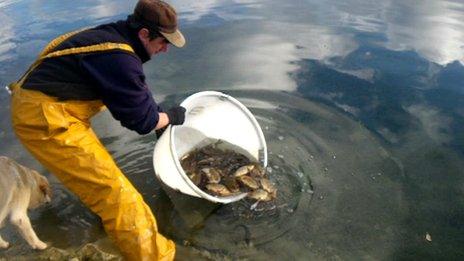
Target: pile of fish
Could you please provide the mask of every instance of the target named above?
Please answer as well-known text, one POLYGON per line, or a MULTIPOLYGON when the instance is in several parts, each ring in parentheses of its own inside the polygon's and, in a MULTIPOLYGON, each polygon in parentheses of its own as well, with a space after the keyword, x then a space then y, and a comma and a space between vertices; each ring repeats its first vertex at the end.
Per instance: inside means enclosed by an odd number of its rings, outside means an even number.
POLYGON ((180 161, 185 172, 194 184, 205 192, 215 196, 227 196, 247 192, 249 198, 259 201, 269 201, 276 198, 277 190, 267 177, 265 169, 258 162, 252 162, 245 156, 232 150, 225 150, 219 149, 215 143, 192 151, 183 156, 180 161))

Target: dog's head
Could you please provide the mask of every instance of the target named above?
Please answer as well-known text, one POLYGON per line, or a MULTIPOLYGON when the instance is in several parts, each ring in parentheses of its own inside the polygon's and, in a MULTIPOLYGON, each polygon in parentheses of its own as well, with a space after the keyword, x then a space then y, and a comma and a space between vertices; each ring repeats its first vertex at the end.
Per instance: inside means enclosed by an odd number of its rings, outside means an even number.
POLYGON ((43 197, 43 199, 45 203, 49 203, 51 202, 52 192, 50 185, 47 179, 43 176, 37 173, 39 176, 39 178, 38 185, 43 197))
POLYGON ((30 208, 34 208, 40 205, 51 202, 52 192, 50 185, 46 177, 45 177, 41 175, 37 172, 38 171, 32 170, 32 174, 35 180, 37 185, 34 189, 35 190, 32 194, 31 197, 30 208))

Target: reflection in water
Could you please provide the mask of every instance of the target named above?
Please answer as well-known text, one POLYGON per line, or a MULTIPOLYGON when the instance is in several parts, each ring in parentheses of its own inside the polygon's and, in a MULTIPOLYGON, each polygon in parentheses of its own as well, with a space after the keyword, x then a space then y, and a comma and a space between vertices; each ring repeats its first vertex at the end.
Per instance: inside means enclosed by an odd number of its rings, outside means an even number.
POLYGON ((7 60, 12 58, 13 56, 11 52, 16 46, 17 45, 13 42, 14 34, 15 34, 13 28, 13 20, 7 15, 0 11, 0 21, 2 21, 2 25, 0 28, 0 36, 1 34, 0 43, 0 62, 2 62, 7 61, 7 60))
POLYGON ((104 18, 108 18, 118 16, 121 14, 124 14, 131 10, 132 6, 132 3, 120 4, 122 3, 116 2, 109 2, 105 0, 100 0, 96 1, 92 1, 92 4, 88 9, 91 17, 97 20, 103 20, 104 18))
POLYGON ((176 6, 178 11, 181 15, 180 18, 186 23, 197 23, 200 21, 201 26, 209 26, 214 25, 222 24, 224 20, 253 19, 259 19, 259 16, 254 16, 249 9, 254 9, 261 8, 262 4, 256 1, 244 0, 225 1, 217 0, 206 0, 202 1, 188 0, 173 0, 171 3, 176 6))
POLYGON ((294 91, 296 87, 295 83, 289 78, 289 73, 297 69, 297 65, 290 63, 298 58, 295 55, 296 50, 295 46, 290 43, 284 41, 280 38, 269 35, 258 35, 254 37, 238 38, 229 45, 235 49, 233 58, 228 67, 231 71, 231 73, 235 73, 240 76, 240 81, 231 88, 246 89, 266 89, 288 91, 294 91), (248 69, 253 67, 253 70, 248 69))
MULTIPOLYGON (((252 211, 247 201, 220 207, 203 219, 199 226, 189 227, 153 174, 151 158, 155 140, 153 135, 140 137, 123 128, 107 113, 94 119, 93 124, 120 166, 142 193, 156 214, 160 230, 177 242, 181 260, 193 256, 205 259, 244 258, 253 259, 417 259, 423 257, 462 259, 464 208, 462 198, 464 138, 462 132, 464 128, 464 2, 448 0, 428 0, 419 4, 414 1, 316 1, 208 1, 174 0, 173 4, 179 9, 181 27, 188 39, 186 48, 156 57, 144 67, 157 100, 167 107, 178 103, 189 94, 202 90, 222 90, 244 102, 256 116, 262 127, 268 144, 272 176, 283 195, 274 207, 263 205, 252 211), (426 233, 432 234, 432 244, 423 240, 426 233)), ((134 1, 82 1, 78 2, 18 0, 0 2, 0 83, 4 85, 16 79, 31 62, 46 42, 61 33, 101 22, 124 18, 133 8, 134 1)), ((32 213, 32 220, 41 237, 59 247, 95 240, 104 236, 98 219, 88 211, 55 180, 54 185, 57 196, 52 207, 32 213)), ((0 153, 20 160, 23 164, 41 169, 15 138, 9 122, 9 97, 0 90, 0 153)), ((0 258, 31 252, 9 227, 5 233, 17 247, 0 253, 0 258)))
POLYGON ((429 106, 419 105, 413 105, 407 108, 406 108, 409 113, 419 120, 425 133, 430 138, 435 142, 445 144, 451 141, 451 130, 452 118, 442 115, 438 109, 429 106))
MULTIPOLYGON (((416 1, 382 0, 374 1, 332 1, 326 2, 312 1, 303 9, 311 13, 305 20, 311 19, 311 24, 328 25, 341 28, 338 33, 347 34, 351 33, 355 30, 358 38, 364 38, 373 43, 383 45, 389 49, 400 51, 407 50, 413 50, 429 60, 441 64, 446 64, 458 60, 464 63, 464 17, 462 13, 464 5, 462 1, 445 0, 441 1, 432 0, 422 1, 419 5, 416 1)), ((301 14, 300 10, 287 10, 292 14, 301 14)), ((298 22, 302 18, 298 16, 298 22)))
POLYGON ((460 1, 442 1, 428 0, 424 1, 419 4, 413 1, 405 1, 392 0, 387 10, 385 17, 387 22, 386 33, 388 40, 386 47, 395 50, 405 50, 412 49, 418 52, 422 56, 431 61, 441 64, 446 64, 458 60, 464 63, 464 17, 462 11, 464 8, 464 2, 460 1), (410 30, 414 30, 413 34, 410 30))

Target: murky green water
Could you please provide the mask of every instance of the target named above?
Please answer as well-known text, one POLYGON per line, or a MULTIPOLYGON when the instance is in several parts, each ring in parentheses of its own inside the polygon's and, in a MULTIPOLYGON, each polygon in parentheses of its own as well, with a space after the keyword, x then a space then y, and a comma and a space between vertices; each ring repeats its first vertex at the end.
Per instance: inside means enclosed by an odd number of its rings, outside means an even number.
MULTIPOLYGON (((226 92, 244 103, 258 119, 267 141, 271 176, 281 193, 274 207, 264 206, 251 211, 249 203, 244 201, 218 207, 203 221, 192 224, 175 205, 188 199, 181 197, 171 200, 153 174, 152 155, 156 139, 154 135, 140 136, 123 128, 106 112, 93 119, 94 128, 129 178, 140 190, 156 215, 161 231, 181 246, 178 258, 275 260, 342 259, 462 259, 464 255, 464 160, 464 3, 460 1, 329 1, 176 1, 171 2, 179 11, 182 29, 188 40, 187 46, 156 57, 144 67, 156 100, 167 107, 179 103, 190 94, 207 89, 226 92), (426 232, 432 236, 432 243, 425 240, 426 232)), ((61 33, 82 27, 124 18, 133 9, 134 1, 62 1, 10 0, 0 2, 0 85, 4 86, 18 77, 48 41, 61 33)), ((32 212, 30 217, 40 238, 54 246, 64 248, 98 240, 105 236, 100 221, 35 161, 19 143, 11 129, 8 93, 2 89, 0 93, 0 154, 8 156, 47 175, 53 181, 55 197, 51 206, 32 212)), ((0 257, 35 254, 9 225, 1 233, 15 246, 0 252, 0 257)))

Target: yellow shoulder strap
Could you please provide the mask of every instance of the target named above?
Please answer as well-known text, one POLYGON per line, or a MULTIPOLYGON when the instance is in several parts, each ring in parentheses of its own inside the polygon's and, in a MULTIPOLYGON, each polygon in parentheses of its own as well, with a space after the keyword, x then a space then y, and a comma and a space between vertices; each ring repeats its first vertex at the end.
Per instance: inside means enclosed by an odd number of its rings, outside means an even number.
POLYGON ((127 51, 133 53, 134 53, 134 51, 131 46, 127 44, 117 43, 105 42, 107 43, 104 43, 88 46, 71 48, 57 51, 48 54, 39 58, 39 60, 43 60, 43 59, 62 56, 74 54, 80 54, 94 52, 98 52, 110 50, 115 50, 117 49, 127 51))
POLYGON ((109 42, 88 46, 71 48, 57 51, 53 52, 49 52, 65 40, 74 35, 86 29, 83 29, 72 32, 68 33, 56 38, 49 43, 40 54, 38 59, 31 65, 23 76, 16 82, 9 85, 11 91, 16 88, 22 86, 22 85, 27 77, 44 59, 49 58, 62 56, 76 54, 107 51, 110 50, 117 50, 117 49, 135 53, 133 49, 130 45, 126 44, 118 43, 113 43, 109 42))
POLYGON ((88 28, 84 28, 82 29, 81 29, 64 34, 54 39, 49 43, 47 45, 39 55, 39 57, 45 56, 47 54, 56 47, 64 41, 69 38, 78 33, 83 31, 87 29, 88 28))

